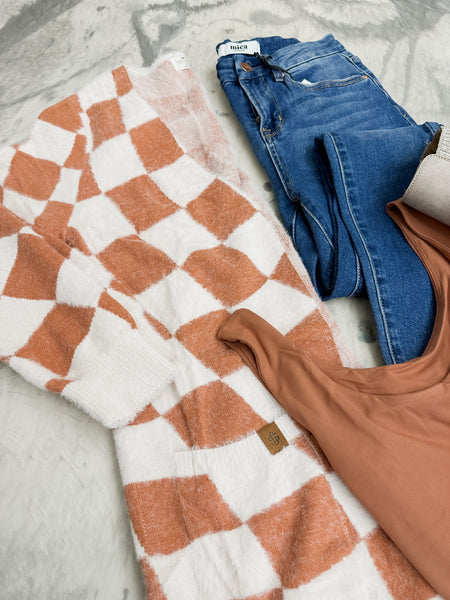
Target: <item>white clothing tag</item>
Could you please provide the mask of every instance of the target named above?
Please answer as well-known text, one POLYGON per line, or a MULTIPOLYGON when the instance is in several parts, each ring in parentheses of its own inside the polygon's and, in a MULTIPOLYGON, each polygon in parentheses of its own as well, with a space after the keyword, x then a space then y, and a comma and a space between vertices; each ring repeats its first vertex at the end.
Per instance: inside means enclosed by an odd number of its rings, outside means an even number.
POLYGON ((308 81, 310 80, 304 79, 299 82, 303 85, 310 86, 308 85, 313 85, 313 82, 308 81))
POLYGON ((178 71, 190 68, 190 66, 185 56, 183 55, 182 55, 174 57, 170 59, 175 69, 178 71))
POLYGON ((251 55, 255 53, 260 53, 260 46, 259 42, 255 40, 250 41, 236 42, 228 42, 220 45, 217 51, 218 57, 226 56, 232 54, 247 54, 251 55))

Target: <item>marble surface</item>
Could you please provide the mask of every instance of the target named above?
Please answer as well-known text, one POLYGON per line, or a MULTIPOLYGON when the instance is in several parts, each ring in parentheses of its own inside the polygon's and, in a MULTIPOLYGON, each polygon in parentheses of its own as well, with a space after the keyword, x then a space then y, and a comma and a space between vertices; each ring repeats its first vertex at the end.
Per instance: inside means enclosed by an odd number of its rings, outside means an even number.
MULTIPOLYGON (((26 138, 32 124, 42 109, 71 94, 98 74, 120 65, 149 65, 158 56, 172 50, 183 50, 205 85, 218 118, 233 145, 243 169, 250 175, 261 196, 274 205, 268 179, 256 162, 220 88, 215 73, 215 45, 226 38, 237 40, 259 36, 280 35, 305 41, 317 39, 330 32, 364 61, 378 76, 387 90, 417 121, 432 120, 450 123, 449 33, 450 29, 450 4, 445 0, 310 0, 193 0, 189 1, 139 0, 3 0, 0 4, 0 144, 13 144, 26 138)), ((144 600, 144 587, 134 552, 111 434, 61 398, 35 389, 2 364, 0 370, 0 600, 144 600)), ((327 303, 348 343, 363 366, 381 364, 373 322, 365 299, 339 299, 327 303)))

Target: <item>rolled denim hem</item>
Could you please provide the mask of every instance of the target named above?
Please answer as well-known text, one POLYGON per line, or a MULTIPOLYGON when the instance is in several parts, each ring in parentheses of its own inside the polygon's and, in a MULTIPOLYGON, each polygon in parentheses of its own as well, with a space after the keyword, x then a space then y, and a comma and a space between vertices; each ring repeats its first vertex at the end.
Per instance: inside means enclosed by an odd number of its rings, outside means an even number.
MULTIPOLYGON (((384 189, 384 182, 380 181, 376 184, 370 171, 363 172, 364 164, 376 163, 377 153, 374 139, 384 137, 388 148, 392 148, 392 155, 386 148, 384 153, 385 163, 379 166, 383 174, 391 170, 404 170, 412 175, 426 139, 428 126, 436 123, 385 132, 365 132, 325 134, 322 141, 328 156, 340 216, 360 260, 364 283, 376 323, 380 348, 387 363, 400 363, 422 354, 431 334, 435 316, 436 305, 430 278, 423 264, 389 216, 385 213, 384 193, 371 195, 370 182, 384 189), (402 152, 394 144, 399 135, 403 139, 402 152)), ((402 194, 397 182, 390 181, 400 198, 402 194)))

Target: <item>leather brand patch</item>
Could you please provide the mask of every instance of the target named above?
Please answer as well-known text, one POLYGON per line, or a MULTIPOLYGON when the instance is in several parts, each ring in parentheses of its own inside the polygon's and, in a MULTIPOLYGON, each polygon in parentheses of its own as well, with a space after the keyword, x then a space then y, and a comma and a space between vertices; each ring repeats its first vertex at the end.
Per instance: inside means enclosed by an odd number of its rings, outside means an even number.
POLYGON ((285 437, 279 428, 276 423, 272 422, 262 427, 257 433, 264 444, 271 454, 276 454, 289 444, 285 437))

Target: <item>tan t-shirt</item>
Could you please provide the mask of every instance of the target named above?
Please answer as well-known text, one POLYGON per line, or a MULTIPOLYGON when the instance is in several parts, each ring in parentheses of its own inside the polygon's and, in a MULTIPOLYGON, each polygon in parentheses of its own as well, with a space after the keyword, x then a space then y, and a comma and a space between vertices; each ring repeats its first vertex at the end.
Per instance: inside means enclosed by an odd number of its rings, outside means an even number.
POLYGON ((231 348, 235 349, 290 415, 314 435, 335 470, 426 580, 445 598, 450 600, 450 322, 449 316, 450 248, 450 227, 397 200, 388 206, 388 211, 425 264, 433 284, 437 306, 435 325, 426 350, 422 356, 404 363, 366 369, 355 369, 318 363, 304 353, 293 349, 286 338, 260 317, 247 309, 237 310, 222 327, 218 334, 231 348))

